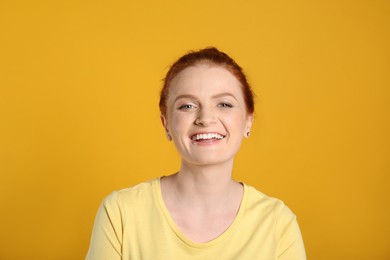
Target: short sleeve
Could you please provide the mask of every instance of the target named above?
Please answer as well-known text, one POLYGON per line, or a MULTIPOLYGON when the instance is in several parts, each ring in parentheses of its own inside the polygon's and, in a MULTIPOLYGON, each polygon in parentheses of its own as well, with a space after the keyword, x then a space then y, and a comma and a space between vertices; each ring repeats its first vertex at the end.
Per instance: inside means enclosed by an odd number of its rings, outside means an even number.
POLYGON ((91 239, 90 245, 86 259, 90 260, 111 259, 109 260, 121 259, 122 243, 122 223, 121 210, 119 204, 118 198, 118 194, 115 192, 106 197, 106 198, 100 206, 96 216, 91 239))
POLYGON ((277 260, 306 260, 306 255, 302 237, 298 224, 296 217, 289 208, 283 205, 280 210, 277 220, 276 225, 276 238, 278 242, 277 255, 277 260))

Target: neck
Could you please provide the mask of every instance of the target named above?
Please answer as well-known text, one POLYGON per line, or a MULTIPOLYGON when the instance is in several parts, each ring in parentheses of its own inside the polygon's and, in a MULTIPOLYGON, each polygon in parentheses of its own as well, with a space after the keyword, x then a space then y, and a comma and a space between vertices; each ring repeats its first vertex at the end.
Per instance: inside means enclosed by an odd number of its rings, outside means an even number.
POLYGON ((191 165, 183 161, 179 173, 175 175, 173 184, 178 200, 184 204, 193 207, 215 207, 218 205, 224 205, 230 197, 234 195, 239 186, 236 182, 232 180, 232 175, 233 161, 229 161, 223 164, 203 166, 191 165))

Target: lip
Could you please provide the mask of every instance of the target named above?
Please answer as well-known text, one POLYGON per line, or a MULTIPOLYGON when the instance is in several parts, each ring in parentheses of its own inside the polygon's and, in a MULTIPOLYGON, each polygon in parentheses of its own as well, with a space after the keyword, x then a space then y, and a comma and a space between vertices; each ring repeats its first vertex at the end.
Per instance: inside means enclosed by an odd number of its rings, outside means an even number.
POLYGON ((224 137, 226 137, 226 135, 216 131, 210 131, 206 132, 198 132, 194 133, 189 136, 192 140, 193 136, 200 134, 216 134, 220 135, 224 137))
POLYGON ((215 144, 223 140, 226 136, 225 134, 221 134, 220 132, 214 131, 209 131, 207 132, 198 132, 190 135, 189 137, 191 141, 193 144, 202 145, 208 145, 215 144), (213 139, 209 139, 193 140, 194 136, 198 135, 202 135, 200 134, 206 134, 204 135, 211 134, 217 134, 223 137, 222 139, 212 138, 213 139))

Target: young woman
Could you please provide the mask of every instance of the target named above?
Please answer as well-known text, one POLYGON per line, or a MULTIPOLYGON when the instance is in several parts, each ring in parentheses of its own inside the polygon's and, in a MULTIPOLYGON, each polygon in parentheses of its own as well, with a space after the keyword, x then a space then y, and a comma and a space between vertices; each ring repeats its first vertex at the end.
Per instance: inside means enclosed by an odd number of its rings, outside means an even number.
POLYGON ((104 200, 97 214, 87 259, 162 259, 166 260, 175 259, 283 259, 287 260, 306 259, 303 243, 295 215, 279 200, 267 196, 252 187, 232 179, 233 161, 243 139, 249 137, 253 120, 254 106, 252 91, 241 68, 229 56, 215 48, 207 48, 202 50, 186 54, 172 65, 165 79, 160 100, 161 119, 169 141, 173 141, 181 157, 181 166, 179 172, 166 177, 162 177, 125 189, 113 193, 104 200))

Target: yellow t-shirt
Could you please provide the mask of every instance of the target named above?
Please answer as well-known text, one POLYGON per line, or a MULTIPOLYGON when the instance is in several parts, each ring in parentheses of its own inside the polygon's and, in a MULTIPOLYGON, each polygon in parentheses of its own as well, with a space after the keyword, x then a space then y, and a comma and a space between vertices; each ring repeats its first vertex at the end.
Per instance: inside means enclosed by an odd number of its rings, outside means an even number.
POLYGON ((279 200, 267 196, 250 186, 244 184, 244 194, 238 214, 230 227, 218 237, 206 243, 197 243, 190 240, 178 229, 165 206, 160 189, 160 178, 115 192, 106 197, 98 211, 93 230, 90 247, 86 259, 96 260, 100 259, 109 260, 124 259, 161 260, 181 260, 236 259, 252 260, 256 259, 267 260, 275 259, 292 260, 301 260, 306 259, 304 247, 300 231, 294 214, 279 200))

